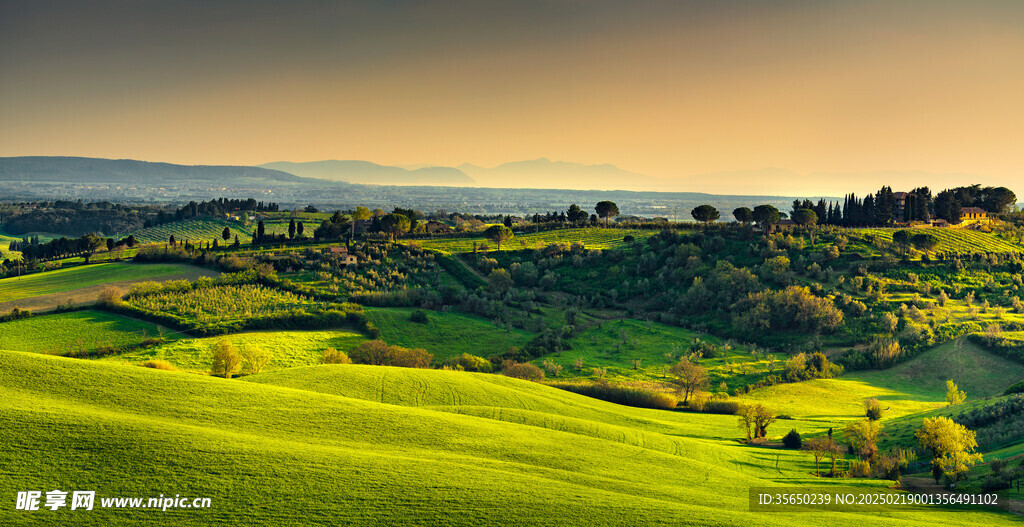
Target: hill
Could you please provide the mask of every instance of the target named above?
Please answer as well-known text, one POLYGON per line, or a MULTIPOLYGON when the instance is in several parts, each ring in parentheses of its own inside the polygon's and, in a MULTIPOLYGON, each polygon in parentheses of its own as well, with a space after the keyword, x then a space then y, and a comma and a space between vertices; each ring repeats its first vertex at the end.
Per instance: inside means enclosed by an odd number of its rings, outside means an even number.
POLYGON ((545 158, 530 160, 510 162, 490 168, 486 168, 470 164, 459 165, 459 169, 487 186, 504 187, 550 188, 555 181, 560 188, 591 189, 649 189, 658 187, 660 182, 652 178, 629 172, 611 164, 587 165, 573 162, 555 161, 545 158))
POLYGON ((366 161, 352 160, 326 160, 309 162, 274 162, 261 165, 259 167, 286 172, 303 177, 360 184, 389 185, 461 186, 473 185, 477 182, 458 168, 430 166, 412 169, 381 165, 366 161))
POLYGON ((31 156, 0 158, 0 181, 29 182, 72 183, 95 185, 103 184, 126 185, 158 185, 197 183, 215 183, 220 185, 261 183, 268 184, 293 184, 309 182, 303 178, 276 170, 245 166, 191 166, 123 159, 117 160, 100 158, 31 156))
MULTIPOLYGON (((707 525, 811 525, 931 525, 935 524, 984 525, 1009 524, 1012 516, 980 511, 887 509, 870 513, 777 513, 770 516, 748 512, 748 487, 808 483, 812 461, 802 452, 771 453, 705 437, 709 433, 680 414, 630 409, 638 436, 623 436, 621 427, 581 415, 544 414, 544 418, 520 423, 249 382, 15 352, 0 352, 5 366, 0 372, 0 462, 5 468, 4 493, 22 489, 96 490, 98 504, 94 511, 44 510, 26 513, 7 508, 0 510, 0 523, 24 521, 29 514, 33 523, 62 524, 87 513, 89 522, 166 524, 171 522, 287 525, 329 523, 480 525, 501 523, 602 525, 692 523, 707 525), (104 497, 161 495, 210 498, 211 507, 165 511, 102 507, 104 497)), ((525 382, 508 381, 514 390, 575 400, 573 395, 525 382)), ((474 401, 485 404, 501 399, 496 393, 474 401)), ((405 370, 382 368, 389 375, 404 376, 405 370)), ((732 418, 723 418, 721 429, 735 427, 732 418)), ((817 486, 831 482, 814 478, 817 486)), ((340 370, 352 366, 319 367, 340 370)))

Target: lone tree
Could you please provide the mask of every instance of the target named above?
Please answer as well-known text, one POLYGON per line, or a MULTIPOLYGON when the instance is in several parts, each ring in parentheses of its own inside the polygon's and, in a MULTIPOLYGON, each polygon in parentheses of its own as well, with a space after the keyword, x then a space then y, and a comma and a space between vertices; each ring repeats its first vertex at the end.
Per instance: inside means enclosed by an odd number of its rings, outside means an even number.
POLYGON ((241 361, 245 367, 249 374, 258 374, 270 363, 272 358, 270 353, 260 347, 254 346, 246 346, 241 351, 241 361))
POLYGON ((262 242, 265 235, 265 225, 263 221, 259 220, 257 224, 257 233, 254 239, 257 243, 262 242))
POLYGON ((848 424, 844 429, 844 436, 847 441, 862 460, 869 460, 874 458, 878 453, 877 441, 881 432, 882 427, 880 422, 868 419, 848 424))
POLYGON ((708 377, 706 369, 699 365, 690 361, 686 358, 682 358, 677 364, 673 365, 670 371, 674 378, 672 382, 675 384, 677 394, 684 397, 683 403, 687 404, 690 396, 694 394, 699 390, 707 389, 708 383, 708 377))
POLYGON ((791 218, 793 221, 802 226, 816 225, 818 221, 817 213, 814 210, 803 208, 794 211, 791 218))
POLYGON ((911 241, 911 232, 907 230, 900 230, 893 233, 892 237, 893 243, 897 245, 900 248, 901 252, 905 254, 910 245, 911 241))
POLYGON ((238 370, 241 362, 241 357, 236 347, 227 340, 221 340, 214 345, 212 349, 212 371, 214 375, 219 375, 229 379, 232 374, 238 370))
POLYGON ((171 246, 177 245, 176 244, 176 239, 174 235, 170 235, 168 241, 171 246))
POLYGON ((741 207, 734 209, 733 214, 734 218, 738 221, 744 225, 746 225, 753 221, 753 213, 750 208, 744 207, 741 207))
POLYGON ((225 227, 222 232, 221 235, 222 239, 226 242, 231 239, 231 233, 229 227, 225 227))
POLYGON ((304 231, 304 226, 302 222, 298 222, 296 225, 297 229, 297 235, 302 238, 304 231))
POLYGON ((771 230, 773 225, 777 224, 781 218, 780 212, 772 205, 765 204, 763 205, 759 205, 753 210, 752 215, 753 220, 764 230, 765 234, 769 233, 771 230))
POLYGON ((982 455, 974 451, 977 447, 976 432, 968 429, 946 417, 940 416, 933 418, 925 418, 920 429, 914 434, 923 447, 933 451, 933 473, 937 474, 941 472, 955 481, 961 479, 973 465, 982 460, 982 455))
POLYGON ((946 388, 947 386, 946 400, 948 405, 955 405, 963 403, 966 398, 966 393, 963 391, 958 389, 957 385, 951 380, 946 380, 946 388))
POLYGON ((291 219, 289 224, 288 231, 289 236, 290 240, 295 238, 297 228, 296 223, 294 219, 291 219))
POLYGON ((511 229, 504 225, 494 225, 485 230, 485 236, 497 245, 499 251, 501 247, 501 244, 513 238, 513 233, 511 229))
POLYGON ((926 233, 919 233, 912 236, 911 243, 915 248, 923 252, 929 252, 934 250, 938 246, 939 242, 938 238, 933 235, 926 233))
POLYGON ((586 222, 589 215, 584 211, 576 204, 574 202, 568 209, 566 214, 568 221, 574 224, 581 224, 586 222))
POLYGON ((825 456, 829 450, 832 439, 829 437, 816 437, 804 442, 803 449, 809 451, 815 459, 816 467, 816 475, 820 476, 820 462, 825 456))
POLYGON ((595 209, 599 217, 604 218, 606 226, 608 223, 610 218, 618 215, 619 211, 617 206, 614 202, 608 201, 601 201, 596 204, 595 209))
POLYGON ((719 211, 713 206, 705 204, 706 205, 701 205, 691 210, 691 215, 694 219, 703 223, 706 225, 719 219, 720 215, 719 211))

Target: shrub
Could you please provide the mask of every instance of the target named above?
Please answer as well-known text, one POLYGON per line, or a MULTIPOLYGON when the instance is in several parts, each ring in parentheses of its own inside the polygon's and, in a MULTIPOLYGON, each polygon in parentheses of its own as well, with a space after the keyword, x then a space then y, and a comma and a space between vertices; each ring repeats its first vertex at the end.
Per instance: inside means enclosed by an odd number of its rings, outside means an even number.
POLYGON ((262 348, 255 346, 246 346, 241 351, 241 359, 246 371, 250 374, 258 374, 271 362, 272 358, 271 354, 262 348))
POLYGON ((324 364, 351 364, 352 361, 345 352, 332 348, 328 348, 323 351, 321 362, 324 364))
POLYGON ((594 398, 614 403, 633 407, 659 409, 674 409, 678 401, 670 395, 640 388, 636 388, 601 382, 595 383, 564 383, 552 383, 550 386, 594 398))
POLYGON ((174 365, 167 361, 163 360, 155 359, 157 360, 149 360, 144 362, 140 364, 140 366, 149 368, 172 371, 176 371, 177 369, 174 365))
POLYGON ((410 315, 410 321, 417 323, 424 324, 428 323, 429 319, 427 313, 422 310, 414 310, 410 315))
POLYGON ((241 357, 236 347, 227 340, 221 340, 214 345, 212 349, 212 365, 211 369, 213 374, 222 376, 228 378, 239 369, 241 361, 241 357))
POLYGON ((871 398, 864 401, 865 411, 866 417, 870 420, 879 420, 883 413, 880 403, 877 399, 871 398))
POLYGON ((800 434, 795 429, 791 429, 791 431, 784 436, 782 441, 784 446, 791 449, 801 449, 802 445, 802 439, 800 434))
POLYGON ((502 372, 504 375, 515 378, 533 381, 539 381, 543 379, 545 375, 542 369, 530 363, 512 363, 507 365, 502 372))
POLYGON ((493 366, 491 362, 484 358, 465 353, 460 355, 449 359, 445 363, 445 365, 453 368, 457 367, 461 367, 463 371, 489 373, 493 372, 493 366))
POLYGON ((103 289, 99 295, 98 300, 101 305, 112 306, 118 305, 122 300, 126 293, 122 288, 111 286, 103 289))
POLYGON ((545 360, 543 363, 543 369, 545 370, 546 374, 552 377, 557 377, 562 370, 562 366, 550 360, 545 360))
POLYGON ((737 401, 717 400, 712 400, 705 403, 702 411, 706 413, 728 415, 735 415, 739 409, 740 405, 737 401))
POLYGON ((365 364, 417 368, 429 368, 433 356, 424 349, 411 349, 387 345, 383 340, 373 340, 363 343, 351 350, 350 356, 353 362, 365 364))
POLYGON ((1024 381, 1020 381, 1008 387, 1004 392, 1003 395, 1009 395, 1021 393, 1024 393, 1024 381))
POLYGON ((851 460, 849 467, 849 477, 859 477, 863 478, 870 477, 872 473, 871 463, 867 460, 851 460))

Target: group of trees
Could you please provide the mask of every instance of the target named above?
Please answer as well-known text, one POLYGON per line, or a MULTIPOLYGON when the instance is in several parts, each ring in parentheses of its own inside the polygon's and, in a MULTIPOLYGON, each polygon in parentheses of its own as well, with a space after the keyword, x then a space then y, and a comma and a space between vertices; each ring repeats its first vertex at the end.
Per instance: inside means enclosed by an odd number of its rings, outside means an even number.
POLYGON ((138 244, 133 235, 117 241, 113 238, 101 238, 94 233, 90 233, 78 238, 70 238, 63 237, 44 243, 39 243, 38 236, 32 240, 26 238, 21 241, 12 241, 9 245, 9 250, 21 252, 23 261, 49 260, 73 256, 81 256, 88 260, 94 253, 102 249, 113 250, 120 246, 125 247, 133 247, 138 244))

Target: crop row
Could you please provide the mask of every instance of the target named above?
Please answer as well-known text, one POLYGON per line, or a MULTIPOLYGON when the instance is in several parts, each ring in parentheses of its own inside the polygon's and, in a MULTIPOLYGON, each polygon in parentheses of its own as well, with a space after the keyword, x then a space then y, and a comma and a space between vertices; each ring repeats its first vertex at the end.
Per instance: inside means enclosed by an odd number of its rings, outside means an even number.
MULTIPOLYGON (((1019 252, 1024 248, 991 234, 981 232, 958 229, 930 228, 932 229, 913 229, 913 233, 925 233, 935 236, 939 243, 935 251, 946 252, 1019 252)), ((892 243, 892 235, 898 229, 865 229, 857 232, 864 234, 870 234, 892 243)))
POLYGON ((207 219, 194 219, 178 222, 173 222, 139 230, 131 233, 141 243, 156 243, 167 242, 170 236, 174 235, 176 240, 183 241, 187 240, 193 242, 211 242, 215 239, 220 240, 225 226, 230 229, 232 238, 237 235, 244 240, 252 236, 250 228, 240 223, 225 220, 207 219))

